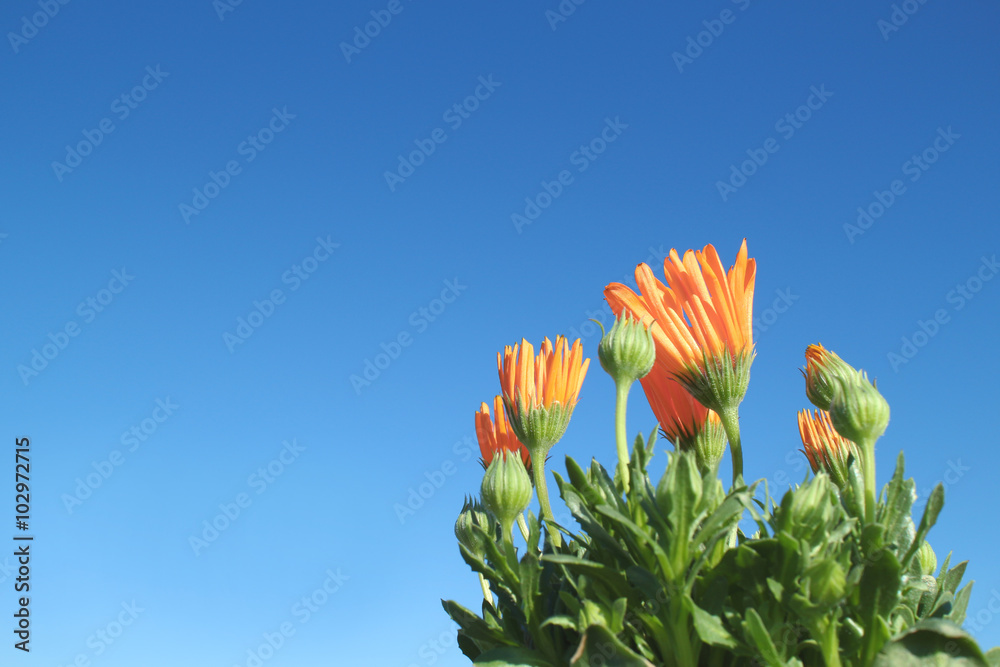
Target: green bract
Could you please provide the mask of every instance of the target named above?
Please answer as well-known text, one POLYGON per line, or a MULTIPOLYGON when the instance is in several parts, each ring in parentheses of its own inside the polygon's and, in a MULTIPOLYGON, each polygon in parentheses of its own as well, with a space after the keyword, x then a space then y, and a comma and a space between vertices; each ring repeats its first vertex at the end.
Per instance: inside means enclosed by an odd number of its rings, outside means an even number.
POLYGON ((837 387, 830 405, 830 416, 835 429, 844 437, 860 445, 865 444, 873 445, 875 440, 885 432, 889 421, 889 404, 868 379, 864 371, 854 371, 837 376, 837 387))

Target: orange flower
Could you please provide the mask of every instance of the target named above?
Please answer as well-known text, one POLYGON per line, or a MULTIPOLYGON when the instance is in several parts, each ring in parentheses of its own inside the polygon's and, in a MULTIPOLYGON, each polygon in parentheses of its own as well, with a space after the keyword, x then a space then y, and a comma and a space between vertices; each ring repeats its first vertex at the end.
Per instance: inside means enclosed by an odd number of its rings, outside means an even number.
POLYGON ((564 434, 578 399, 580 389, 589 365, 589 359, 584 360, 582 345, 579 339, 570 348, 566 339, 559 335, 554 345, 546 337, 536 358, 531 344, 522 338, 520 345, 507 346, 497 360, 504 405, 511 428, 530 453, 533 464, 532 471, 542 516, 548 527, 547 534, 557 548, 561 542, 558 529, 554 527, 554 520, 549 501, 544 467, 547 452, 564 434))
POLYGON ((611 283, 605 290, 606 298, 616 315, 626 310, 642 321, 649 323, 658 349, 657 357, 677 376, 698 372, 704 374, 706 357, 713 360, 727 359, 734 365, 739 356, 752 354, 752 306, 756 265, 754 259, 748 259, 745 239, 733 266, 726 272, 714 247, 710 243, 701 251, 687 251, 682 261, 674 249, 664 263, 664 271, 667 284, 660 282, 646 264, 640 264, 635 271, 640 296, 621 283, 611 283))
POLYGON ((494 400, 493 404, 494 417, 491 418, 489 406, 484 402, 475 416, 475 426, 482 457, 481 461, 484 467, 488 467, 497 453, 504 450, 514 452, 519 452, 525 467, 530 470, 531 460, 528 450, 517 438, 509 426, 503 406, 502 397, 498 395, 494 400))
POLYGON ((512 427, 520 440, 526 444, 530 451, 537 446, 547 444, 546 450, 562 436, 577 401, 580 389, 589 365, 589 359, 583 360, 582 344, 578 339, 570 349, 566 339, 559 335, 554 346, 546 337, 536 358, 531 344, 523 339, 520 345, 506 346, 503 353, 498 355, 498 371, 505 405, 512 427))
POLYGON ((805 354, 807 362, 806 367, 802 372, 806 380, 806 395, 815 406, 825 411, 829 411, 834 395, 838 379, 854 373, 854 369, 840 358, 836 353, 827 350, 820 344, 812 344, 807 347, 805 354))
POLYGON ((695 451, 702 470, 716 469, 725 447, 725 434, 719 416, 701 404, 679 383, 672 377, 665 364, 657 363, 641 382, 648 401, 666 438, 678 449, 695 451))
POLYGON ((856 446, 850 441, 844 438, 835 430, 828 412, 801 410, 798 414, 798 426, 801 438, 805 448, 803 451, 809 460, 813 472, 826 471, 840 488, 844 488, 849 479, 849 463, 852 456, 861 464, 856 446))
POLYGON ((701 251, 687 251, 682 261, 673 248, 664 263, 665 284, 657 279, 647 264, 640 264, 635 271, 640 294, 617 282, 605 287, 605 297, 617 316, 625 310, 650 327, 656 346, 656 360, 704 406, 719 414, 726 432, 732 453, 734 483, 742 474, 742 457, 738 421, 738 407, 748 388, 750 367, 754 356, 752 333, 752 306, 756 266, 755 260, 747 258, 747 247, 744 239, 733 266, 726 273, 714 247, 709 244, 701 251))

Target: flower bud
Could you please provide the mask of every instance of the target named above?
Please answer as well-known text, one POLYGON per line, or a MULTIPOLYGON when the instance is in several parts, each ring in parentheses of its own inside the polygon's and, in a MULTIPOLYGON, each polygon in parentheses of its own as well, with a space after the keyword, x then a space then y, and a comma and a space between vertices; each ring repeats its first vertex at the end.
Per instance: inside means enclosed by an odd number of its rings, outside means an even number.
POLYGON ((868 379, 864 371, 853 371, 839 377, 830 408, 830 416, 834 427, 841 436, 861 445, 865 443, 873 443, 887 428, 890 412, 888 403, 868 379))
POLYGON ((652 368, 656 355, 656 350, 651 331, 645 325, 625 314, 616 319, 612 327, 603 337, 598 348, 600 362, 605 371, 618 383, 630 384, 648 374, 652 368))
POLYGON ((488 516, 479 502, 470 498, 466 498, 463 508, 455 524, 455 534, 458 541, 472 553, 482 557, 486 550, 485 545, 486 535, 493 534, 493 523, 488 516))
POLYGON ((806 380, 806 394, 810 401, 817 407, 828 412, 837 386, 837 379, 843 375, 854 372, 853 368, 834 353, 825 349, 821 344, 814 344, 807 347, 806 352, 807 366, 803 373, 806 380))
POLYGON ((923 575, 933 576, 937 566, 937 561, 935 553, 928 542, 924 541, 921 545, 918 551, 918 559, 921 571, 923 575))
POLYGON ((483 477, 481 488, 482 504, 500 523, 505 532, 505 538, 509 538, 511 529, 515 520, 528 506, 532 498, 533 490, 531 479, 519 455, 505 450, 494 457, 483 477))
POLYGON ((809 582, 810 592, 809 597, 817 606, 825 609, 833 607, 839 603, 844 595, 846 587, 846 574, 840 564, 830 558, 819 562, 809 568, 805 574, 809 582))

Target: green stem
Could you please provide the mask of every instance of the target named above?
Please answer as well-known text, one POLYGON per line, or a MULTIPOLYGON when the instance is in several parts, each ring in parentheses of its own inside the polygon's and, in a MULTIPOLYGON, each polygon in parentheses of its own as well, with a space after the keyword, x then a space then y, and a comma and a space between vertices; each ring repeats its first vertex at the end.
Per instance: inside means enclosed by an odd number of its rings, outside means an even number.
POLYGON ((629 456, 626 429, 626 406, 631 383, 617 381, 616 386, 616 406, 615 419, 616 439, 620 478, 622 482, 625 495, 628 496, 630 488, 629 456))
POLYGON ((518 562, 512 536, 513 523, 512 521, 504 525, 502 523, 502 537, 506 556, 509 562, 513 563, 512 567, 516 568, 518 562))
POLYGON ((743 460, 739 426, 738 405, 724 408, 718 413, 724 427, 730 446, 733 471, 733 485, 735 485, 738 479, 742 477, 743 473, 743 460))
POLYGON ((814 639, 818 640, 824 659, 826 667, 841 667, 839 643, 837 632, 837 623, 828 619, 823 619, 810 624, 814 639))
POLYGON ((546 522, 547 534, 556 548, 561 547, 561 538, 558 530, 555 526, 554 515, 552 514, 547 487, 544 468, 546 451, 541 448, 536 448, 530 451, 535 489, 540 505, 542 519, 546 522))
POLYGON ((876 507, 877 503, 876 498, 876 486, 875 465, 874 440, 869 442, 857 443, 862 452, 864 460, 863 469, 865 484, 865 519, 867 524, 873 524, 875 521, 876 507))
POLYGON ((673 621, 671 625, 671 632, 674 636, 674 663, 680 667, 696 667, 696 663, 688 629, 688 619, 686 610, 682 606, 678 608, 680 601, 677 597, 671 601, 673 621))

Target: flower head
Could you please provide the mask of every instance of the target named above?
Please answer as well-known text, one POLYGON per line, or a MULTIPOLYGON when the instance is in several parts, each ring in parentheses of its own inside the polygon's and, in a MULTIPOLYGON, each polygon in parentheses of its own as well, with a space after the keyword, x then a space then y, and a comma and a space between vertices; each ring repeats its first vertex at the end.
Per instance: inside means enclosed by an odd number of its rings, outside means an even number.
POLYGON ((854 443, 844 438, 834 429, 829 413, 822 411, 813 411, 803 410, 798 413, 798 426, 805 453, 814 473, 824 470, 840 489, 844 489, 849 482, 849 466, 852 456, 857 466, 862 464, 854 443))
POLYGON ((600 364, 617 383, 622 382, 629 386, 634 381, 647 375, 654 364, 656 352, 655 344, 647 326, 631 318, 629 314, 617 317, 609 331, 603 336, 598 348, 600 364))
POLYGON ((589 359, 584 360, 581 341, 577 340, 571 348, 564 337, 558 336, 554 345, 548 338, 544 339, 537 357, 531 344, 523 339, 520 345, 507 346, 502 354, 498 354, 498 369, 504 404, 511 428, 530 452, 547 452, 563 435, 577 402, 580 389, 589 365, 589 359))
POLYGON ((827 350, 820 344, 812 344, 807 347, 805 355, 807 360, 806 369, 802 371, 806 381, 806 392, 809 399, 815 406, 825 411, 829 411, 837 383, 837 378, 855 370, 835 353, 827 350))
POLYGON ((532 481, 520 457, 510 452, 505 451, 496 456, 487 468, 481 484, 481 496, 483 505, 496 519, 501 525, 505 539, 509 538, 515 518, 526 510, 531 500, 533 493, 532 481))
POLYGON ((672 377, 664 364, 657 363, 641 381, 645 394, 665 436, 679 450, 690 450, 695 451, 699 467, 703 471, 716 470, 725 448, 726 438, 722 423, 718 415, 693 398, 689 392, 672 377))
POLYGON ((508 451, 519 452, 525 466, 530 470, 531 462, 530 454, 527 449, 518 439, 510 427, 505 413, 502 397, 498 395, 494 398, 493 407, 493 417, 491 418, 489 406, 484 402, 475 416, 475 428, 481 452, 481 462, 484 468, 488 467, 496 454, 502 451, 508 451))
POLYGON ((640 264, 635 271, 640 295, 620 283, 612 283, 605 288, 605 296, 616 315, 626 311, 650 326, 657 349, 657 358, 703 405, 717 411, 737 406, 745 394, 753 354, 752 327, 752 306, 756 267, 755 260, 748 257, 745 239, 733 266, 726 272, 714 247, 709 244, 701 251, 687 251, 682 260, 674 249, 664 262, 665 283, 658 280, 646 264, 640 264))
POLYGON ((864 372, 852 370, 837 377, 837 384, 830 406, 831 423, 841 435, 863 447, 874 447, 874 443, 886 430, 890 414, 889 405, 864 372))
POLYGON ((455 534, 460 544, 464 546, 472 553, 482 557, 486 551, 485 542, 488 535, 493 534, 493 525, 487 516, 485 508, 476 500, 466 497, 463 508, 455 524, 455 534))

